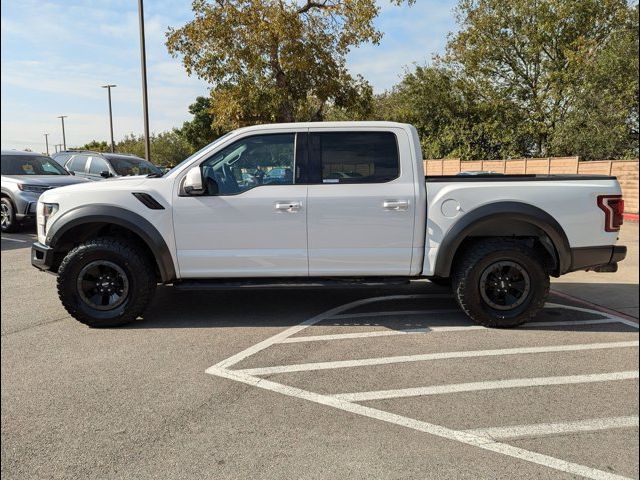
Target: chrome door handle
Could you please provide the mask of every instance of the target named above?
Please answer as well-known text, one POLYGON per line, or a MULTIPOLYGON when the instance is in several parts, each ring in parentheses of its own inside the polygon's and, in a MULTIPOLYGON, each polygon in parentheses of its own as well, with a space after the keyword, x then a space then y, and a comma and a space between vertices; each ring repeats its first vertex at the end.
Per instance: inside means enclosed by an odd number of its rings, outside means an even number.
POLYGON ((294 212, 299 211, 302 207, 302 203, 300 202, 290 202, 278 201, 277 203, 276 201, 274 208, 278 211, 294 212))
POLYGON ((391 211, 404 211, 408 209, 409 205, 409 201, 405 200, 385 200, 383 203, 383 209, 391 211))

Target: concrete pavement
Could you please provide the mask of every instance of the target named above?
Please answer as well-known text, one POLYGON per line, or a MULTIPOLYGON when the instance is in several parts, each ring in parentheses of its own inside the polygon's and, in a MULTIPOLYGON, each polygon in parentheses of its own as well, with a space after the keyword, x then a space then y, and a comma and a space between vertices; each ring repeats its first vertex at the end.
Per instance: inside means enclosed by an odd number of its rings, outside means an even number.
POLYGON ((619 269, 617 273, 574 272, 552 280, 552 289, 631 316, 635 318, 639 318, 639 256, 638 237, 639 231, 637 222, 626 222, 621 229, 618 243, 627 246, 628 250, 626 259, 619 264, 619 269))
MULTIPOLYGON (((2 479, 184 479, 188 478, 421 479, 603 478, 638 477, 638 331, 635 325, 594 311, 549 305, 533 324, 514 330, 489 330, 472 325, 457 308, 447 290, 425 282, 383 289, 290 289, 212 293, 181 292, 161 287, 146 318, 125 328, 92 330, 71 319, 58 302, 54 276, 35 271, 29 264, 29 233, 2 240, 2 479)), ((551 297, 570 307, 571 302, 551 297)))

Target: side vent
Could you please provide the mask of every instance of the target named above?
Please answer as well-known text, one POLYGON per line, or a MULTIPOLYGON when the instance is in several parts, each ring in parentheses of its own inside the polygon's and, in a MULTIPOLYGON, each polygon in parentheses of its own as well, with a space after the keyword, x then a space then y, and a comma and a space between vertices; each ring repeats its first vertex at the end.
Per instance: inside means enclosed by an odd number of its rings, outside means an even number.
POLYGON ((133 192, 132 194, 143 204, 150 209, 157 210, 165 209, 160 203, 147 193, 141 192, 133 192))

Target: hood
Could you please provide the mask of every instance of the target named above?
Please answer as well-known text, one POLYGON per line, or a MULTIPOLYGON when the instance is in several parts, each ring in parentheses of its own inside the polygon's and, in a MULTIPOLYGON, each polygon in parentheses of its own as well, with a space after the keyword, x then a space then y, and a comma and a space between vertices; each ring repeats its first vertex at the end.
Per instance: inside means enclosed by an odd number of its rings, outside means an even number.
POLYGON ((34 185, 54 188, 63 186, 83 183, 87 183, 89 180, 71 175, 3 175, 2 178, 14 181, 16 183, 20 183, 28 185, 34 185))
POLYGON ((111 178, 99 181, 93 181, 85 179, 81 182, 75 182, 76 184, 65 187, 65 192, 80 191, 87 191, 120 190, 133 188, 149 179, 145 176, 127 176, 125 177, 111 177, 111 178))

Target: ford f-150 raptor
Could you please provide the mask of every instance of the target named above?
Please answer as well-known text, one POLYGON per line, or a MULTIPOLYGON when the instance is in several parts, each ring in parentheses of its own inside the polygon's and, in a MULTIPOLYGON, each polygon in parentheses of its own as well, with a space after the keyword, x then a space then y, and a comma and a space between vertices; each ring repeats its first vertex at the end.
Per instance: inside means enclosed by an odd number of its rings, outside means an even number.
POLYGON ((385 122, 340 122, 265 125, 243 128, 224 135, 165 174, 122 178, 46 191, 37 204, 38 241, 32 247, 31 260, 34 267, 56 273, 59 296, 66 310, 79 321, 94 327, 122 325, 143 315, 159 283, 186 288, 225 288, 272 285, 350 283, 366 285, 403 282, 423 278, 450 283, 458 303, 471 319, 485 326, 512 327, 527 321, 543 306, 549 290, 549 277, 577 270, 615 271, 627 248, 615 245, 623 216, 621 189, 615 177, 566 175, 502 175, 442 176, 425 178, 418 134, 411 125, 385 122))

